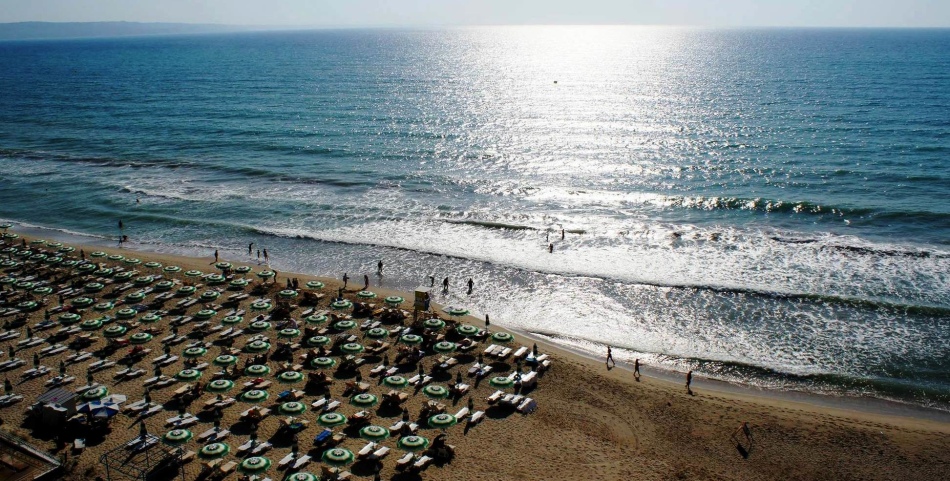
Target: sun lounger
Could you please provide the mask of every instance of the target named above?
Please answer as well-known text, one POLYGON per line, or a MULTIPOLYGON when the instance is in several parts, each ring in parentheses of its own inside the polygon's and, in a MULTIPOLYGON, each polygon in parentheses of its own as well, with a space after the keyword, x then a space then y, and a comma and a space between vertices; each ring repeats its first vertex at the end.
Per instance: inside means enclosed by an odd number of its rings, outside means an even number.
POLYGON ((188 450, 185 454, 183 454, 180 459, 181 464, 185 464, 185 463, 189 462, 195 458, 196 454, 194 451, 193 451, 188 450))
POLYGON ((408 453, 397 461, 397 469, 405 469, 413 461, 414 457, 413 453, 408 453))
POLYGON ((477 411, 472 414, 472 415, 469 420, 469 424, 474 425, 479 423, 483 419, 485 415, 485 411, 477 411))
POLYGON ((458 411, 455 415, 456 418, 460 420, 464 419, 469 413, 469 409, 466 407, 464 407, 458 411))
POLYGON ((424 455, 417 460, 412 466, 415 470, 425 470, 428 466, 434 459, 428 456, 424 455))
POLYGON ((533 412, 537 409, 537 405, 536 401, 531 398, 525 398, 517 407, 517 411, 518 411, 524 414, 529 414, 533 412))
POLYGON ((315 410, 319 410, 323 409, 323 407, 327 405, 329 401, 325 398, 322 398, 312 403, 311 405, 315 410))
POLYGON ((153 403, 149 408, 149 409, 144 412, 139 416, 144 417, 148 417, 158 413, 163 410, 163 405, 153 403))
POLYGON ((505 394, 502 390, 497 390, 496 392, 486 398, 486 400, 489 404, 493 404, 499 401, 505 394))
POLYGON ((272 444, 268 442, 263 442, 265 443, 258 444, 251 452, 252 454, 257 455, 261 454, 266 452, 272 448, 272 444))
POLYGON ((334 411, 336 409, 341 405, 341 401, 335 401, 335 400, 331 402, 325 407, 325 411, 328 412, 334 411))
POLYGON ((309 464, 312 459, 312 457, 308 455, 304 455, 296 459, 296 460, 291 467, 292 470, 298 470, 309 464))
POLYGON ((521 381, 523 387, 533 386, 537 384, 537 371, 530 371, 522 377, 521 381))
POLYGON ((498 350, 502 350, 501 346, 494 344, 492 344, 487 348, 483 351, 485 355, 491 356, 494 355, 495 351, 498 350))
POLYGON ((499 351, 497 349, 495 352, 495 357, 499 358, 500 359, 504 359, 510 355, 512 351, 512 348, 510 348, 506 347, 499 351))
POLYGON ((367 457, 374 452, 377 448, 377 443, 373 442, 368 442, 363 448, 358 451, 358 458, 362 459, 367 457))
POLYGON ((529 351, 528 347, 522 346, 518 349, 518 350, 514 352, 513 357, 515 359, 520 359, 526 355, 529 351))
POLYGON ((278 462, 278 468, 281 469, 285 468, 289 464, 294 461, 295 457, 294 453, 289 453, 278 462))
POLYGON ((230 461, 220 466, 219 470, 222 476, 224 476, 234 471, 237 466, 237 462, 233 461, 230 461))

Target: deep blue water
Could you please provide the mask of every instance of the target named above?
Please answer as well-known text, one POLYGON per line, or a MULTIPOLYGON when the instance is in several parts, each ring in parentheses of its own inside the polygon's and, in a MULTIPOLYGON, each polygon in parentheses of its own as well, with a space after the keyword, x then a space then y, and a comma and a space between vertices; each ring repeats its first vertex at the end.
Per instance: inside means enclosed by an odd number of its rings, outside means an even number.
POLYGON ((950 30, 710 30, 609 27, 513 27, 410 31, 360 30, 0 43, 0 218, 111 241, 120 218, 137 248, 205 256, 218 247, 232 259, 247 262, 246 244, 269 248, 275 268, 336 276, 372 273, 379 258, 387 262, 387 276, 372 281, 403 289, 450 275, 454 289, 442 300, 492 314, 493 321, 599 354, 603 343, 614 343, 618 357, 770 387, 886 397, 948 408, 950 399, 950 30), (461 286, 471 276, 477 285, 470 297, 461 286))

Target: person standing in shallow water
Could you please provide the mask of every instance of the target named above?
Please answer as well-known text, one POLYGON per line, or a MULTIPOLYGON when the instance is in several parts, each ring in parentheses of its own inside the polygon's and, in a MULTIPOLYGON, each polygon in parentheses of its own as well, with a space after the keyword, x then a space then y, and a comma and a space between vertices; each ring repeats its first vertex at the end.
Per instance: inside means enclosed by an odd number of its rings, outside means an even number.
POLYGON ((377 275, 382 275, 383 271, 383 261, 381 260, 379 260, 377 267, 377 275))
POLYGON ((687 372, 686 379, 686 386, 688 394, 692 395, 693 393, 691 390, 692 372, 691 370, 687 372))
POLYGON ((449 279, 447 276, 443 281, 443 292, 446 293, 448 292, 449 288, 449 279))
POLYGON ((613 363, 613 367, 615 367, 616 363, 612 355, 612 351, 611 346, 607 345, 607 355, 606 364, 609 370, 610 366, 611 368, 611 363, 613 363))
POLYGON ((635 380, 639 382, 641 374, 640 373, 640 365, 639 358, 637 358, 636 360, 635 358, 634 372, 634 376, 635 380))
POLYGON ((472 278, 471 277, 468 281, 468 295, 471 295, 473 291, 474 283, 472 278))
POLYGON ((553 248, 553 243, 550 243, 548 247, 549 253, 553 253, 553 252, 554 246, 553 248))
POLYGON ((364 291, 368 289, 369 285, 369 280, 368 275, 365 275, 364 273, 364 285, 362 289, 364 291))
POLYGON ((343 280, 343 289, 346 289, 349 278, 347 273, 344 273, 342 280, 343 280))

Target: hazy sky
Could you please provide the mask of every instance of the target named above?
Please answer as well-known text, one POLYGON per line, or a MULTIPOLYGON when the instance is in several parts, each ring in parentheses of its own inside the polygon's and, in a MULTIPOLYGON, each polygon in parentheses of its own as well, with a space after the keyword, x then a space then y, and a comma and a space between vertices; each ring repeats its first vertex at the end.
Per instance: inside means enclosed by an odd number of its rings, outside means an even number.
POLYGON ((252 25, 339 26, 419 26, 442 25, 554 24, 661 24, 727 26, 950 26, 950 0, 388 0, 39 0, 0 0, 0 22, 37 21, 119 21, 209 23, 252 25))

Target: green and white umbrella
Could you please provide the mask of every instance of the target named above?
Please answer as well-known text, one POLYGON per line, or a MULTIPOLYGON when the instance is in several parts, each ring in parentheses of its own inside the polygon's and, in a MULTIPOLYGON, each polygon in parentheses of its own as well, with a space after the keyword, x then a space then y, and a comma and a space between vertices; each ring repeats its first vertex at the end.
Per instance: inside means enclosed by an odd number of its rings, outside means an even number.
POLYGON ((504 332, 496 332, 491 335, 493 341, 497 343, 504 344, 510 343, 514 340, 514 336, 508 333, 504 332))
POLYGON ((356 296, 365 299, 369 299, 377 297, 377 295, 373 292, 363 290, 365 291, 359 291, 356 296))
POLYGON ((314 336, 307 339, 308 346, 315 347, 327 345, 331 342, 330 338, 326 336, 314 336))
POLYGON ((400 388, 404 387, 408 385, 408 381, 404 376, 395 375, 384 378, 383 383, 389 387, 400 388))
POLYGON ((325 315, 311 315, 304 318, 305 321, 309 324, 320 324, 325 323, 329 318, 325 315))
POLYGON ((362 428, 359 433, 361 438, 371 441, 380 441, 385 439, 390 436, 389 430, 384 427, 376 425, 370 425, 362 428))
POLYGON ((230 451, 230 446, 225 443, 218 443, 216 442, 203 446, 199 451, 198 455, 203 458, 208 459, 215 459, 225 457, 230 451))
POLYGON ((270 373, 270 368, 265 365, 256 364, 249 366, 245 369, 245 374, 252 376, 262 376, 270 373))
POLYGON ((240 274, 245 274, 250 273, 252 269, 250 267, 246 266, 240 266, 236 268, 235 267, 234 272, 240 274))
POLYGON ((261 340, 257 340, 249 343, 245 346, 245 351, 253 353, 257 353, 264 352, 270 349, 271 347, 270 343, 261 340))
POLYGON ((306 283, 306 287, 310 288, 311 289, 321 289, 326 286, 325 285, 324 283, 317 281, 310 281, 306 283))
POLYGON ((257 403, 265 401, 268 399, 269 395, 266 391, 260 390, 250 390, 245 392, 241 395, 241 399, 246 402, 253 403, 257 403))
POLYGON ((224 392, 228 391, 234 387, 234 382, 229 380, 221 379, 212 381, 207 384, 207 390, 211 392, 224 392))
POLYGON ((354 453, 348 449, 340 448, 334 448, 328 450, 323 453, 322 458, 323 462, 331 466, 344 466, 353 462, 355 458, 354 453))
POLYGON ((281 290, 278 294, 281 298, 290 299, 297 297, 298 295, 297 291, 291 289, 287 289, 285 290, 281 290))
POLYGON ((141 264, 141 260, 136 258, 128 258, 123 260, 123 262, 129 265, 136 265, 141 264))
POLYGON ((176 429, 168 432, 163 436, 163 441, 167 444, 177 446, 187 443, 193 436, 192 432, 186 429, 176 429))
POLYGON ((86 297, 78 297, 72 300, 72 305, 77 308, 85 308, 91 306, 95 302, 92 298, 86 297))
POLYGON ((192 347, 185 349, 183 353, 183 357, 191 359, 199 358, 203 356, 207 353, 207 349, 202 347, 192 347))
POLYGON ((235 279, 230 282, 229 283, 229 287, 232 288, 236 290, 242 289, 248 285, 249 281, 245 279, 241 278, 242 279, 235 279))
POLYGON ((282 403, 277 410, 282 414, 287 415, 298 415, 304 413, 306 410, 306 406, 302 403, 294 401, 282 403))
POLYGON ((71 325, 76 323, 81 320, 81 316, 77 314, 73 313, 67 313, 59 316, 59 322, 63 325, 71 325))
POLYGON ((430 384, 423 388, 423 393, 428 397, 432 398, 441 399, 445 398, 449 396, 449 392, 444 386, 434 384, 430 384))
POLYGON ((428 447, 429 441, 427 438, 419 436, 412 435, 410 436, 405 436, 399 439, 397 446, 409 452, 416 452, 424 450, 428 447))
POLYGON ((102 320, 96 319, 88 319, 80 323, 80 328, 85 331, 92 331, 97 330, 102 327, 103 323, 102 320))
POLYGON ((303 380, 304 376, 300 372, 294 371, 285 371, 277 376, 278 381, 282 383, 288 384, 292 384, 297 383, 303 380))
POLYGON ((400 342, 409 345, 417 345, 423 342, 423 338, 421 336, 413 334, 407 334, 400 337, 400 342))
POLYGON ((216 315, 216 311, 209 309, 202 309, 195 313, 194 317, 199 320, 207 320, 211 318, 216 315))
POLYGON ((124 308, 116 311, 116 317, 119 319, 131 319, 135 317, 138 313, 135 309, 129 308, 124 308))
POLYGON ((156 323, 160 321, 162 317, 156 314, 152 313, 153 314, 148 314, 143 316, 140 318, 140 322, 147 323, 156 323))
POLYGON ((38 303, 34 301, 22 301, 15 306, 22 311, 33 311, 38 307, 38 303))
POLYGON ((109 390, 104 386, 99 386, 90 389, 86 391, 81 395, 84 400, 97 400, 101 399, 105 397, 109 394, 109 390))
POLYGON ((214 358, 212 363, 218 366, 226 367, 232 365, 237 364, 238 360, 236 356, 226 354, 224 355, 220 355, 214 358))
POLYGON ((440 353, 449 353, 453 352, 457 349, 457 345, 454 343, 446 341, 442 341, 433 345, 433 351, 440 353))
POLYGON ((429 417, 428 421, 429 425, 434 428, 439 429, 446 429, 458 423, 457 419, 454 415, 443 413, 429 417))
POLYGON ((181 267, 177 266, 166 266, 163 270, 164 272, 169 273, 176 273, 182 271, 181 267))
POLYGON ((138 291, 128 294, 125 298, 125 302, 131 304, 135 304, 139 303, 145 299, 146 295, 143 291, 138 291))
POLYGON ((219 262, 215 264, 215 267, 220 270, 223 270, 230 269, 234 266, 230 263, 228 262, 219 262))
POLYGON ((366 332, 366 337, 376 339, 380 339, 388 337, 390 333, 387 329, 379 327, 374 328, 370 329, 366 332))
POLYGON ((340 331, 343 331, 355 328, 358 324, 354 321, 350 320, 342 320, 334 323, 333 328, 340 331))
POLYGON ((134 275, 134 273, 130 271, 125 271, 127 272, 121 272, 115 275, 113 279, 120 281, 127 281, 131 279, 134 275))
POLYGON ((290 339, 298 337, 301 335, 301 331, 299 329, 291 328, 285 328, 278 331, 277 335, 279 338, 290 339))
POLYGON ((264 301, 258 300, 260 301, 254 301, 250 306, 251 310, 260 311, 264 311, 269 310, 273 307, 270 302, 264 301))
POLYGON ((433 329, 437 330, 445 327, 445 323, 443 320, 436 318, 431 318, 433 319, 428 319, 423 322, 423 326, 428 329, 433 329))
POLYGON ((397 306, 402 303, 404 302, 404 298, 399 296, 389 296, 384 299, 384 301, 388 304, 389 304, 393 306, 397 306))
POLYGON ((135 285, 140 286, 144 286, 150 284, 155 280, 152 276, 141 276, 136 278, 133 282, 135 285))
POLYGON ((105 257, 107 255, 105 252, 99 251, 95 251, 91 253, 90 252, 90 257, 97 258, 105 257))
POLYGON ((327 357, 318 357, 311 360, 311 367, 318 369, 332 368, 337 363, 334 359, 327 357))
POLYGON ((177 295, 183 296, 187 296, 195 293, 197 289, 193 286, 181 286, 177 291, 177 295))
POLYGON ((46 244, 46 240, 42 239, 35 239, 30 242, 31 245, 39 245, 46 244))
POLYGON ((84 264, 80 265, 76 268, 79 272, 86 273, 96 270, 98 268, 93 264, 92 264, 86 263, 88 264, 84 264))
POLYGON ((247 326, 251 331, 258 332, 265 331, 270 329, 270 323, 266 321, 254 321, 247 326))
POLYGON ((234 315, 230 316, 226 316, 220 321, 225 324, 237 324, 243 321, 243 317, 234 315))
POLYGON ((129 339, 132 344, 144 344, 152 340, 154 338, 151 334, 143 332, 137 332, 139 333, 132 334, 129 339))
POLYGON ((376 395, 366 393, 362 393, 353 396, 350 401, 353 405, 363 408, 375 406, 379 401, 376 395))
POLYGON ((15 286, 15 288, 24 290, 28 290, 33 288, 34 287, 34 283, 29 281, 19 281, 15 286))
POLYGON ((270 278, 275 276, 275 273, 272 271, 266 270, 257 273, 257 276, 263 279, 265 279, 270 278))
POLYGON ((346 354, 356 354, 360 353, 364 351, 364 346, 358 343, 346 343, 340 346, 340 351, 346 354))
MULTIPOLYGON (((222 275, 218 274, 212 274, 207 276, 206 280, 208 285, 218 285, 222 284, 226 282, 226 278, 222 275)), ((210 292, 214 292, 216 297, 221 294, 213 291, 207 291, 210 292)))
POLYGON ((507 377, 503 376, 495 376, 490 379, 489 382, 490 385, 497 388, 506 388, 510 387, 514 384, 513 380, 507 377))
POLYGON ((320 415, 317 420, 320 425, 327 427, 333 427, 341 425, 347 423, 347 419, 344 415, 335 412, 331 412, 320 415))
POLYGON ((120 325, 116 324, 108 327, 103 331, 103 335, 108 338, 116 338, 120 337, 126 333, 127 329, 125 326, 120 325))
POLYGON ((331 304, 331 308, 338 310, 344 310, 348 309, 352 307, 352 302, 346 299, 342 300, 335 301, 331 304))
POLYGON ((456 332, 460 335, 464 337, 471 337, 477 335, 480 331, 480 329, 472 325, 468 324, 459 325, 456 329, 456 332))
POLYGON ((319 478, 315 475, 310 473, 304 472, 299 472, 297 473, 291 474, 286 477, 284 481, 319 481, 319 478))
POLYGON ((461 307, 450 306, 446 306, 443 310, 452 316, 463 316, 469 314, 469 310, 461 307))
POLYGON ((210 302, 216 300, 220 295, 220 293, 213 291, 204 291, 200 296, 200 300, 206 302, 210 302))
POLYGON ((167 291, 171 290, 174 286, 174 282, 169 280, 163 280, 155 284, 154 289, 157 291, 167 291))
POLYGON ((255 456, 245 459, 239 466, 240 470, 245 473, 258 473, 263 472, 270 468, 271 464, 272 464, 270 460, 264 457, 255 456))
POLYGON ((161 264, 157 262, 151 261, 143 264, 144 267, 153 269, 157 269, 162 267, 162 264, 161 264))
POLYGON ((195 380, 200 379, 202 372, 194 369, 184 369, 176 374, 175 377, 180 380, 185 381, 191 381, 195 380))
POLYGON ((43 296, 51 294, 53 292, 52 288, 43 286, 45 287, 40 287, 34 288, 32 292, 33 294, 43 296))
POLYGON ((197 270, 189 270, 184 272, 184 276, 193 278, 202 276, 203 274, 201 271, 197 270))
POLYGON ((116 254, 115 254, 107 256, 107 259, 113 261, 122 261, 124 258, 124 256, 116 254))
POLYGON ((114 308, 114 303, 106 301, 105 302, 101 302, 94 305, 93 309, 97 311, 103 312, 111 310, 114 308))

